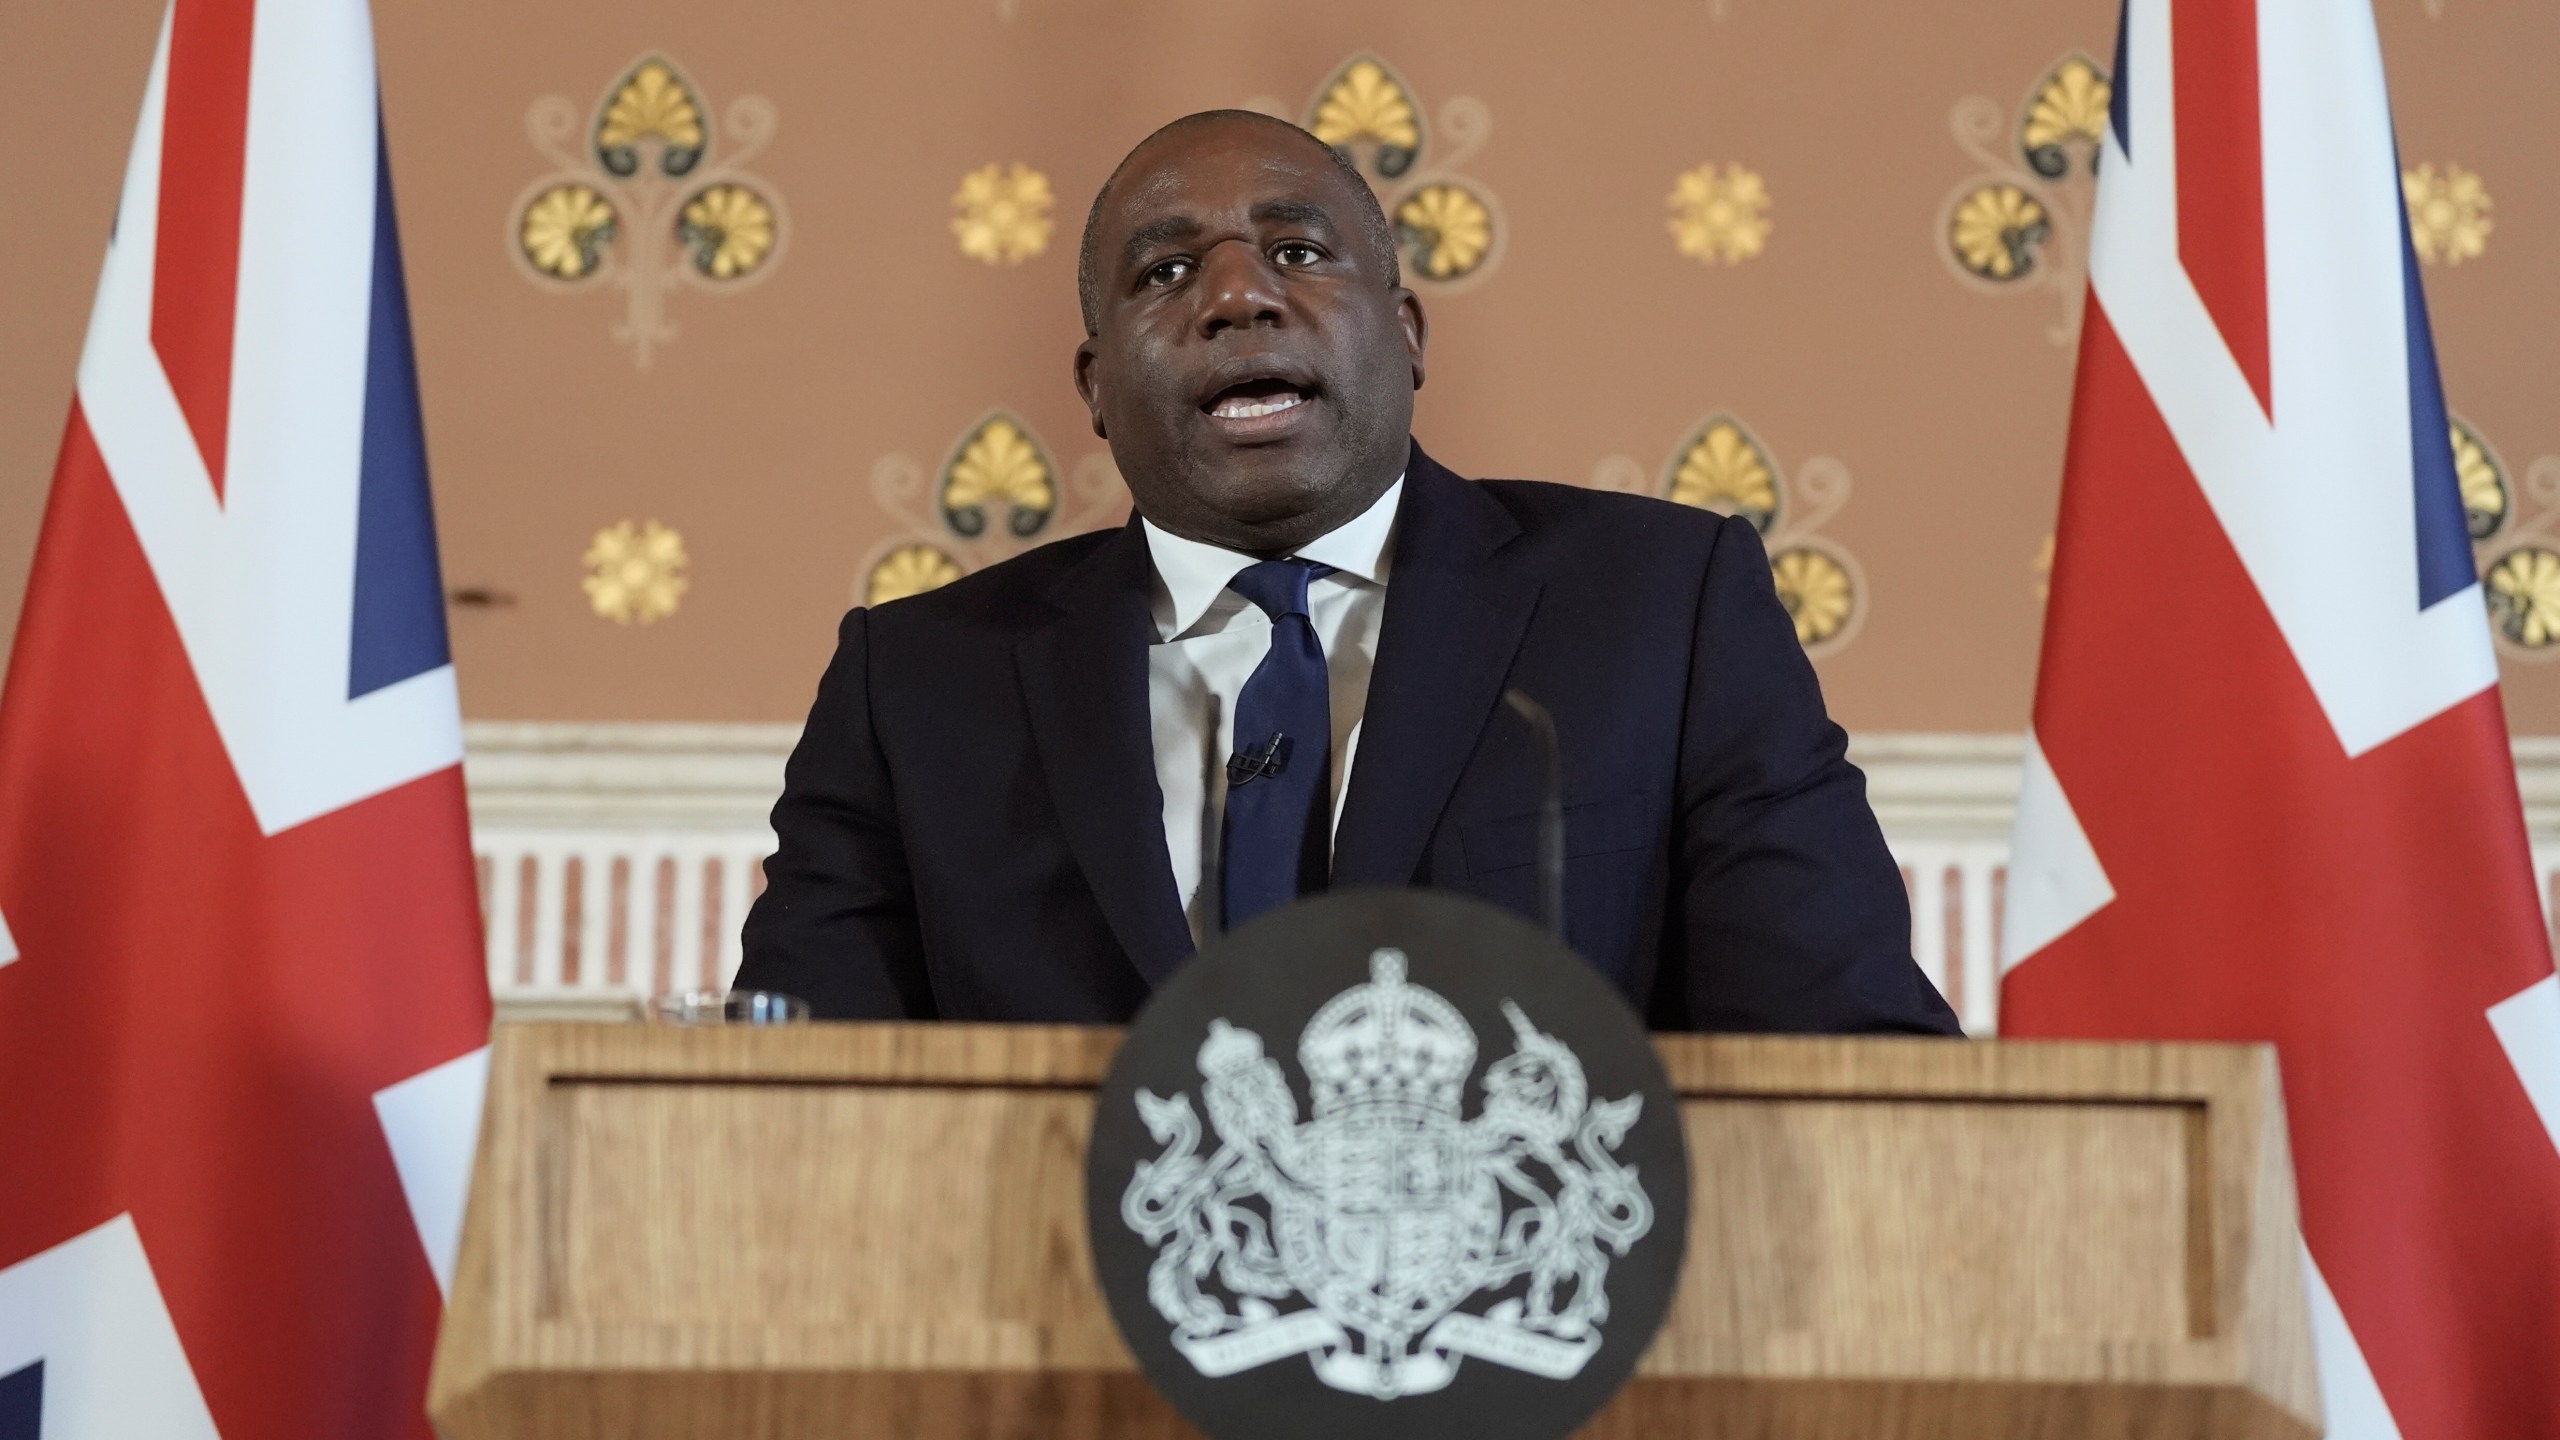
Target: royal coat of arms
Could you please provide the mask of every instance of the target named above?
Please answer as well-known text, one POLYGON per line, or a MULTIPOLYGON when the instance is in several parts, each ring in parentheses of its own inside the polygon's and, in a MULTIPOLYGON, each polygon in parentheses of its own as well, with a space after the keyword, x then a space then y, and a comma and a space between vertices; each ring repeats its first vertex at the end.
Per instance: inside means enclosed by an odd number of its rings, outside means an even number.
POLYGON ((1297 1049, 1313 1108, 1304 1122, 1282 1070, 1254 1033, 1214 1019, 1197 1061, 1216 1150, 1201 1156, 1202 1126, 1189 1096, 1135 1092, 1140 1117, 1164 1153, 1137 1165, 1120 1213, 1154 1251, 1148 1298, 1173 1329, 1172 1344, 1203 1376, 1218 1377, 1305 1354, 1327 1386, 1384 1400, 1444 1389, 1466 1356, 1558 1381, 1575 1377, 1603 1344, 1609 1265, 1652 1228, 1653 1209, 1635 1170, 1613 1156, 1642 1110, 1642 1094, 1593 1103, 1580 1060, 1505 1000, 1516 1048, 1484 1071, 1479 1114, 1464 1119, 1461 1103, 1478 1054, 1477 1036, 1454 1004, 1408 980, 1402 951, 1376 949, 1368 981, 1337 994, 1306 1024, 1297 1049))

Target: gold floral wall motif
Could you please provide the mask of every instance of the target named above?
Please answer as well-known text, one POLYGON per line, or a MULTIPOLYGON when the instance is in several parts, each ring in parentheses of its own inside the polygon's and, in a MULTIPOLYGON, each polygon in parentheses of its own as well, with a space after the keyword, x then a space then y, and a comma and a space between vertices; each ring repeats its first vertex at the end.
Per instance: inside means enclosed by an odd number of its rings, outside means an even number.
POLYGON ((931 543, 907 543, 890 550, 871 566, 858 603, 874 606, 937 589, 960 578, 964 572, 948 552, 931 543))
POLYGON ((1689 442, 1676 453, 1663 492, 1674 502, 1747 518, 1764 536, 1777 526, 1781 508, 1779 483, 1768 453, 1737 421, 1719 414, 1702 423, 1689 442))
POLYGON ((1038 442, 1018 420, 999 411, 986 417, 962 437, 943 467, 937 507, 952 533, 972 539, 985 533, 987 508, 1000 505, 1009 513, 1006 527, 1015 537, 1028 539, 1041 533, 1057 508, 1056 468, 1038 442))
POLYGON ((653 519, 637 522, 626 519, 597 530, 581 560, 586 572, 582 585, 595 615, 618 623, 646 625, 673 615, 689 585, 688 561, 681 534, 653 519))
POLYGON ((1863 572, 1847 549, 1816 533, 1847 501, 1852 479, 1845 465, 1827 455, 1808 458, 1790 480, 1760 437, 1738 417, 1719 410, 1699 421, 1656 472, 1624 454, 1604 457, 1590 480, 1596 488, 1655 494, 1679 503, 1745 519, 1762 536, 1777 593, 1793 620, 1799 642, 1816 658, 1836 653, 1853 639, 1866 613, 1868 589, 1863 572))
POLYGON ((865 557, 855 589, 857 602, 871 606, 929 591, 1051 539, 1087 530, 1125 515, 1127 493, 1105 451, 1090 453, 1064 474, 1027 422, 1000 408, 982 415, 956 437, 938 470, 930 474, 911 454, 897 452, 882 456, 871 472, 875 497, 892 521, 892 534, 865 557))
POLYGON ((1949 191, 1937 218, 1932 245, 1953 274, 1969 286, 1994 294, 2046 289, 2059 297, 2062 314, 2047 333, 2056 345, 2069 345, 2077 336, 2097 157, 2109 120, 2110 80, 2097 64, 2081 53, 2061 56, 2012 110, 1980 94, 1959 100, 1950 113, 1950 128, 1959 147, 1982 168, 1949 191))
POLYGON ((1019 162, 1004 166, 992 162, 964 176, 953 198, 950 228, 963 255, 990 265, 1017 265, 1044 252, 1053 232, 1052 210, 1055 197, 1047 175, 1019 162))
POLYGON ((1319 87, 1303 113, 1306 128, 1352 159, 1372 184, 1395 231, 1408 286, 1446 290, 1482 283, 1497 266, 1508 234, 1499 205, 1484 184, 1455 170, 1482 147, 1493 128, 1490 110, 1472 97, 1454 97, 1441 106, 1435 131, 1415 91, 1383 59, 1363 52, 1348 59, 1319 87))
POLYGON ((2460 166, 2447 164, 2440 173, 2435 163, 2424 163, 2403 171, 2403 189, 2413 248, 2423 263, 2452 267, 2481 256, 2492 228, 2492 200, 2480 176, 2460 166))
POLYGON ((570 293, 602 285, 622 291, 626 304, 612 337, 630 346, 636 367, 646 370, 656 349, 678 333, 665 314, 665 295, 677 283, 721 294, 761 279, 779 263, 786 229, 780 200, 769 184, 741 168, 771 139, 778 116, 761 96, 740 97, 716 127, 698 89, 671 60, 645 55, 604 92, 587 121, 565 96, 544 96, 530 107, 526 123, 532 144, 556 169, 530 184, 510 209, 508 246, 526 277, 545 288, 570 293))
POLYGON ((2542 455, 2528 467, 2521 488, 2511 482, 2511 473, 2490 442, 2470 423, 2455 415, 2449 424, 2455 467, 2493 633, 2501 651, 2510 657, 2538 660, 2560 659, 2560 455, 2542 455))
POLYGON ((2495 632, 2503 649, 2545 659, 2549 648, 2560 636, 2560 553, 2545 545, 2519 545, 2503 553, 2482 576, 2485 596, 2495 632))
POLYGON ((1768 214, 1772 199, 1760 174, 1738 164, 1726 164, 1721 171, 1711 162, 1679 175, 1665 201, 1670 213, 1667 226, 1680 253, 1704 264, 1737 264, 1762 253, 1773 225, 1768 214))
POLYGON ((2483 438, 2465 421, 2456 416, 2449 418, 2456 473, 2469 535, 2475 543, 2494 538, 2505 526, 2513 510, 2513 496, 2505 467, 2483 438))

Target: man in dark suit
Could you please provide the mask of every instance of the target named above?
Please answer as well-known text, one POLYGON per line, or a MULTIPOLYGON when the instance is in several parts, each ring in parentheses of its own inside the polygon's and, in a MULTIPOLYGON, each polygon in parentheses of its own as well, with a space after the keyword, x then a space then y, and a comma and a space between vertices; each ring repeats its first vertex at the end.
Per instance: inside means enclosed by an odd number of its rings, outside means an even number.
POLYGON ((773 816, 780 843, 746 930, 740 986, 799 994, 823 1016, 1122 1023, 1208 934, 1323 887, 1429 885, 1533 914, 1541 753, 1500 697, 1514 687, 1550 708, 1564 755, 1568 940, 1662 1029, 1955 1032, 1954 1017, 1910 959, 1904 888, 1748 524, 1658 501, 1524 481, 1466 481, 1430 459, 1408 434, 1427 338, 1422 306, 1398 281, 1393 235, 1359 172, 1304 130, 1260 115, 1214 111, 1166 126, 1135 149, 1095 199, 1079 272, 1088 336, 1076 353, 1075 381, 1136 500, 1128 526, 1057 542, 914 599, 848 615, 773 816))

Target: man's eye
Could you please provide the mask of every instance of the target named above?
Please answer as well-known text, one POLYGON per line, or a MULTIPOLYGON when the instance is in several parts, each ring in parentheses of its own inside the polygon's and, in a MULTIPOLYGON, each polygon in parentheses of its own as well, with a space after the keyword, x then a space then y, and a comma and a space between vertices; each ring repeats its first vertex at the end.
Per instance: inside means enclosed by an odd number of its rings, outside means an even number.
POLYGON ((1317 263, 1322 257, 1322 252, 1312 244, 1298 241, 1287 241, 1275 246, 1272 252, 1275 262, 1284 266, 1303 266, 1317 263))
POLYGON ((1158 263, 1146 271, 1142 277, 1142 284, 1160 288, 1180 282, 1191 270, 1191 262, 1186 259, 1170 259, 1158 263))

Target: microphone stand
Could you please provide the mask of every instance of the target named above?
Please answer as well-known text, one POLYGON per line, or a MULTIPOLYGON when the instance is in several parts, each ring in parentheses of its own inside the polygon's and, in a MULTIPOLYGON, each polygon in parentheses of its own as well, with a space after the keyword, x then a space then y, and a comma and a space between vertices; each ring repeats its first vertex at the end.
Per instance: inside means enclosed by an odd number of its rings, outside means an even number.
POLYGON ((1563 785, 1561 749, 1552 715, 1543 705, 1520 690, 1505 689, 1502 702, 1526 723, 1533 735, 1543 763, 1543 784, 1539 806, 1537 874, 1540 916, 1560 944, 1565 940, 1564 864, 1565 852, 1563 785))
MULTIPOLYGON (((1193 903, 1200 915, 1200 944, 1203 949, 1218 940, 1225 931, 1223 908, 1223 816, 1227 797, 1222 793, 1218 811, 1222 822, 1214 828, 1205 825, 1207 809, 1192 822, 1202 827, 1200 880, 1193 903)), ((1213 692, 1207 698, 1207 733, 1209 754, 1204 757, 1204 787, 1221 784, 1225 773, 1224 763, 1217 759, 1217 743, 1223 721, 1219 699, 1213 692)))

